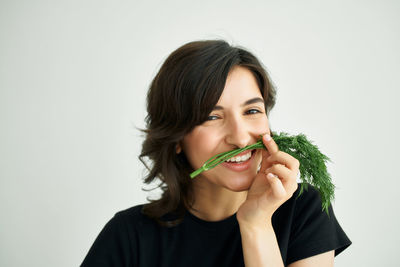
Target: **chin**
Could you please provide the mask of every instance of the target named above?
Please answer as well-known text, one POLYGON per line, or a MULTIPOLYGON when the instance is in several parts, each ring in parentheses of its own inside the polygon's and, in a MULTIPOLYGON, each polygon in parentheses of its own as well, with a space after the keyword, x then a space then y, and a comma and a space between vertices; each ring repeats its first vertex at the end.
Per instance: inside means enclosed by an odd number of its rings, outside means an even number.
POLYGON ((228 181, 227 181, 225 185, 227 189, 236 192, 248 191, 252 184, 256 174, 255 174, 251 176, 253 177, 252 178, 248 177, 243 177, 237 176, 239 177, 233 177, 228 181))

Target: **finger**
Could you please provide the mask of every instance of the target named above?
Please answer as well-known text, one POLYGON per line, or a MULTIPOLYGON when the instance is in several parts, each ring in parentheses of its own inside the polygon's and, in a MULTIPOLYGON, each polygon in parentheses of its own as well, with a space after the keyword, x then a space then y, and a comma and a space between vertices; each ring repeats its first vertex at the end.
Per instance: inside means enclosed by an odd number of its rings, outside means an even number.
POLYGON ((271 173, 270 172, 267 176, 267 179, 271 187, 274 197, 277 197, 275 198, 280 199, 286 197, 286 191, 281 181, 278 177, 271 173))
POLYGON ((266 160, 268 163, 272 164, 277 163, 285 165, 285 166, 291 170, 296 171, 298 171, 300 164, 300 162, 295 158, 289 154, 282 151, 279 151, 269 156, 266 160))
POLYGON ((274 171, 268 172, 267 177, 267 181, 268 179, 268 175, 276 175, 278 179, 280 179, 282 185, 288 195, 292 196, 297 189, 298 188, 298 184, 295 177, 294 173, 292 172, 289 174, 285 176, 285 174, 279 174, 282 173, 282 170, 279 170, 275 169, 274 171))
POLYGON ((267 174, 268 176, 269 173, 276 174, 282 182, 285 187, 296 181, 296 173, 287 168, 283 165, 279 164, 274 164, 273 166, 265 170, 265 174, 267 174))
POLYGON ((270 155, 267 150, 263 149, 261 150, 262 154, 262 159, 261 163, 260 172, 264 172, 267 168, 271 166, 271 163, 268 162, 267 159, 270 155))
POLYGON ((267 149, 268 151, 271 155, 279 151, 278 145, 275 142, 269 134, 268 133, 263 136, 263 143, 267 149))

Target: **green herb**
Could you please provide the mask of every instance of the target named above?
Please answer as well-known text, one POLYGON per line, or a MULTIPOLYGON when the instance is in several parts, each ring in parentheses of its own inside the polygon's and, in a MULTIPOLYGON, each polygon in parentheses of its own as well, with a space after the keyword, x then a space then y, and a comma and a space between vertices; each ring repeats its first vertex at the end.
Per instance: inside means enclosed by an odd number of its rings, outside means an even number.
MULTIPOLYGON (((272 137, 281 151, 289 154, 299 160, 300 164, 300 179, 302 182, 300 186, 299 196, 303 193, 304 189, 308 190, 308 183, 314 186, 319 191, 322 203, 322 209, 328 213, 328 208, 331 202, 334 198, 334 192, 335 186, 332 184, 330 175, 327 171, 326 162, 331 160, 319 151, 318 147, 308 140, 304 134, 300 134, 295 136, 290 136, 288 133, 282 132, 279 135, 272 131, 272 137)), ((189 177, 193 178, 200 174, 201 172, 209 170, 232 157, 246 150, 259 149, 266 149, 261 139, 256 142, 256 143, 243 148, 221 153, 212 157, 205 162, 202 167, 191 173, 189 177)))

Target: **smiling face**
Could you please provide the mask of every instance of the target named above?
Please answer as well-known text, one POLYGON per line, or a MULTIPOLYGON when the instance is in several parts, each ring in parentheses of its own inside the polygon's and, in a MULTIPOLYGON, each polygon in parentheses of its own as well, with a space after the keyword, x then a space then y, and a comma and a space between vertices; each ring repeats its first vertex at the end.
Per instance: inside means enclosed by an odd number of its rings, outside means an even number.
MULTIPOLYGON (((227 78, 223 92, 214 109, 209 115, 208 120, 197 126, 189 133, 184 138, 180 144, 179 149, 183 150, 189 162, 194 169, 200 168, 206 160, 215 155, 220 153, 247 146, 256 142, 262 134, 269 133, 269 125, 263 98, 255 78, 251 71, 244 67, 236 66, 230 72, 227 78)), ((239 167, 233 163, 229 164, 221 164, 210 170, 202 173, 193 180, 194 184, 199 183, 222 187, 236 192, 248 190, 257 172, 259 164, 261 163, 261 150, 256 150, 245 166, 239 167)))

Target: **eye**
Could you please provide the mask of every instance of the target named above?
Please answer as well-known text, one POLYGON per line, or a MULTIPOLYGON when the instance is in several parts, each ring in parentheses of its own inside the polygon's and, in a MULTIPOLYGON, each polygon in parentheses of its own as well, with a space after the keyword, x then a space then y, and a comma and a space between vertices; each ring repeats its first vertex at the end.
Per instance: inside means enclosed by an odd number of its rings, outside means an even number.
POLYGON ((263 113, 257 109, 250 109, 248 110, 244 113, 252 115, 252 114, 263 113))
POLYGON ((208 121, 213 120, 219 119, 218 118, 218 116, 214 115, 209 115, 207 118, 208 121))

